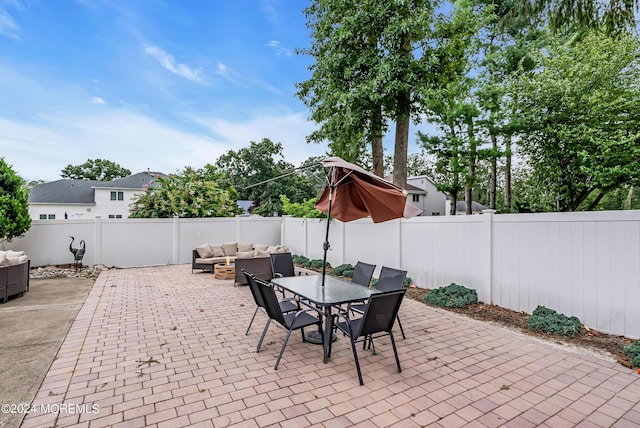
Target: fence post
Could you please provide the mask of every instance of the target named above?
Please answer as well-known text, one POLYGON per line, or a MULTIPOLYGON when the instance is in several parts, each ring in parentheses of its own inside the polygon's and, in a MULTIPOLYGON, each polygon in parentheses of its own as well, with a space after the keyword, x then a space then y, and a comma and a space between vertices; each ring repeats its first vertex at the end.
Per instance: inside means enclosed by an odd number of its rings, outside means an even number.
POLYGON ((101 229, 101 216, 96 214, 94 223, 95 249, 95 260, 94 265, 102 265, 102 245, 101 234, 102 236, 101 229))
POLYGON ((484 303, 493 304, 493 292, 492 294, 493 286, 493 231, 492 229, 494 217, 496 210, 490 209, 486 209, 482 211, 484 217, 483 218, 485 224, 483 240, 484 242, 483 248, 486 250, 483 253, 484 257, 483 264, 485 267, 485 273, 483 283, 483 295, 487 295, 489 301, 484 301, 484 303))
POLYGON ((172 242, 173 247, 172 262, 174 265, 179 263, 179 237, 180 239, 179 232, 179 216, 173 216, 173 222, 172 226, 173 228, 172 232, 173 240, 173 244, 172 242))

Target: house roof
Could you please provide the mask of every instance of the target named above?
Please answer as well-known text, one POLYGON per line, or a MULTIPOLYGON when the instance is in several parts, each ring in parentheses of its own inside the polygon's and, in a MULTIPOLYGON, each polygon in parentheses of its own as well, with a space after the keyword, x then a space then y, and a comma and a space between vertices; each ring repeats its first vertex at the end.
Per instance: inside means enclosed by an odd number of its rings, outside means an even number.
POLYGON ((126 177, 110 181, 97 182, 96 188, 107 188, 130 189, 141 189, 146 185, 152 187, 156 187, 160 184, 155 179, 157 176, 166 177, 165 174, 158 172, 145 171, 126 177))
POLYGON ((28 203, 78 204, 95 204, 95 188, 127 189, 142 190, 145 185, 152 187, 161 185, 155 181, 151 183, 158 176, 167 176, 163 173, 146 171, 122 178, 111 181, 83 180, 63 179, 34 186, 29 193, 28 203))
POLYGON ((84 180, 62 179, 56 181, 39 184, 33 187, 30 192, 28 198, 28 203, 55 203, 78 204, 95 204, 94 191, 94 187, 102 182, 93 180, 84 180))

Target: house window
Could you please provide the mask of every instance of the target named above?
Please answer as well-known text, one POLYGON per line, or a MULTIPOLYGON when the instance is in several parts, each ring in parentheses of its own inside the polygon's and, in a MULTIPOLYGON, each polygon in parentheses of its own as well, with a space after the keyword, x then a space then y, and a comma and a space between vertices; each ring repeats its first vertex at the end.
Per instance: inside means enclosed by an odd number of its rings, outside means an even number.
POLYGON ((122 215, 120 214, 112 214, 108 215, 108 218, 111 219, 121 219, 122 217, 122 215))
POLYGON ((119 192, 114 191, 110 192, 110 199, 113 201, 117 200, 121 201, 125 199, 124 198, 123 192, 119 192))
POLYGON ((418 194, 414 194, 412 195, 413 201, 414 202, 419 202, 420 200, 420 195, 418 194))
POLYGON ((45 220, 47 219, 47 215, 45 214, 40 214, 39 217, 40 220, 45 220))

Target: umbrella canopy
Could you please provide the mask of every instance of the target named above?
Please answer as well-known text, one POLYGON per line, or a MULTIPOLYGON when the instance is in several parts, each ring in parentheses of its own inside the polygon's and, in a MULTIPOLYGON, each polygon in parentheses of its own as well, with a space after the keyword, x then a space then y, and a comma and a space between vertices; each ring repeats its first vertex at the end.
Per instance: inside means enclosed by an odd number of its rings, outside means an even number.
POLYGON ((327 185, 316 204, 316 208, 341 221, 346 222, 370 216, 375 224, 393 219, 413 217, 421 213, 420 209, 407 202, 407 195, 405 190, 377 176, 368 172, 356 165, 345 161, 338 157, 330 157, 322 161, 323 166, 332 168, 329 177, 327 185), (329 202, 331 198, 331 212, 329 213, 329 202))
POLYGON ((403 217, 407 218, 416 216, 421 213, 420 209, 407 202, 407 194, 405 190, 387 181, 368 172, 356 165, 345 161, 338 157, 330 157, 322 161, 322 166, 331 168, 327 185, 315 206, 328 215, 324 245, 323 274, 322 286, 326 272, 326 260, 328 247, 330 218, 333 217, 341 221, 346 222, 370 216, 375 223, 382 222, 403 217))

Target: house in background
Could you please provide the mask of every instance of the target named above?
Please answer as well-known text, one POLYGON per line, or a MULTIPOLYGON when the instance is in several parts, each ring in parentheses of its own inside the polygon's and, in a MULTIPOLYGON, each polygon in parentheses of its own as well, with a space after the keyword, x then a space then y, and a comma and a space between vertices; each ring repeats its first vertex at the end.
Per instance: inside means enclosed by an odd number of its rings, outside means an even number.
POLYGON ((100 181, 63 179, 34 186, 28 197, 29 213, 32 220, 49 220, 93 218, 97 217, 106 218, 129 218, 129 205, 133 200, 134 196, 144 191, 146 186, 155 187, 159 185, 154 179, 158 176, 166 176, 162 173, 146 171, 111 181, 100 181))
POLYGON ((438 190, 432 180, 424 175, 419 176, 408 177, 406 189, 408 193, 408 201, 422 210, 422 216, 438 216, 446 214, 446 195, 438 190))

